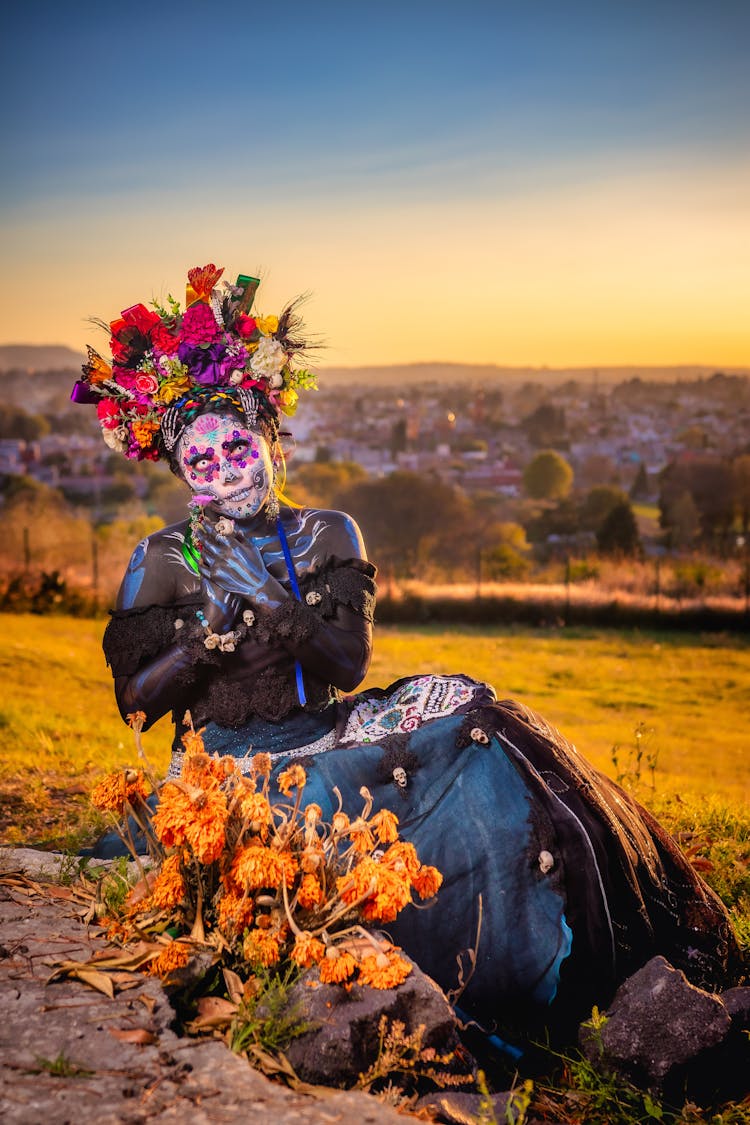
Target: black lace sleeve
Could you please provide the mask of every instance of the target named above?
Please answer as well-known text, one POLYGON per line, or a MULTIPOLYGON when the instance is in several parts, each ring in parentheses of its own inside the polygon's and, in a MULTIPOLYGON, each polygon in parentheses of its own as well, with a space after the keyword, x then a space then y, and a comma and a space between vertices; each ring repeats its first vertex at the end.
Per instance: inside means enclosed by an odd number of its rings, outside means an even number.
POLYGON ((184 622, 192 619, 201 601, 197 600, 193 602, 168 606, 153 605, 126 610, 113 611, 103 637, 103 647, 106 660, 115 677, 132 675, 146 663, 178 638, 180 621, 184 622))

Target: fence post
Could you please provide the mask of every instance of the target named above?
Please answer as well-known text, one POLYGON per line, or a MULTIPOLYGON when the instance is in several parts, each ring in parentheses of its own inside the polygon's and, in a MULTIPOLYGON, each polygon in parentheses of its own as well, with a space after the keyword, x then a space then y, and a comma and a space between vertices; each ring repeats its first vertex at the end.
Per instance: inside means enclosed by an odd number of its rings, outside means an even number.
POLYGON ((564 624, 566 627, 570 625, 570 610, 571 606, 570 599, 571 575, 571 563, 570 556, 566 554, 565 563, 565 599, 564 624))
POLYGON ((660 613, 661 581, 660 577, 661 561, 660 557, 655 557, 655 613, 660 613))
POLYGON ((475 595, 477 601, 481 600, 482 592, 481 594, 482 580, 482 549, 480 546, 477 550, 476 565, 476 593, 475 595))
POLYGON ((23 545, 24 567, 24 574, 29 572, 31 559, 30 544, 29 528, 25 526, 23 529, 23 545))
POLYGON ((98 608, 99 572, 98 543, 95 532, 92 531, 91 547, 92 557, 92 585, 94 608, 95 612, 98 608))

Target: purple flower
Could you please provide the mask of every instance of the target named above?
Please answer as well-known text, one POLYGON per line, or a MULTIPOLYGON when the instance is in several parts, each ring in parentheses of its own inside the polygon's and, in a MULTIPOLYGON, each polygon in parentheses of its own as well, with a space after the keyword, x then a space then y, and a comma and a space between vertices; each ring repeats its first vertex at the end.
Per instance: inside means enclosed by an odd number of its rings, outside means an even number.
POLYGON ((225 344, 214 344, 207 347, 192 346, 181 342, 178 351, 179 360, 188 367, 193 382, 202 386, 211 386, 223 382, 223 362, 228 354, 225 344))

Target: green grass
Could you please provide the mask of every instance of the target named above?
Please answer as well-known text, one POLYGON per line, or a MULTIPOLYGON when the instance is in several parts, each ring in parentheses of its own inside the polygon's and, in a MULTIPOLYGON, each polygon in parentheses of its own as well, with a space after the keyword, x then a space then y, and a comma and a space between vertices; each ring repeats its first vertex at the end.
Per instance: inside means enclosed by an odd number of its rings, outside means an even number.
MULTIPOLYGON (((626 751, 640 722, 650 731, 650 746, 658 752, 657 796, 714 794, 720 802, 750 802, 750 760, 746 752, 747 701, 750 697, 750 644, 738 637, 626 633, 593 629, 535 630, 516 628, 380 628, 376 635, 374 659, 365 686, 382 685, 406 674, 462 671, 493 683, 499 697, 519 697, 559 727, 595 765, 613 774, 612 747, 618 743, 626 751)), ((3 694, 0 706, 0 839, 12 843, 74 844, 84 831, 93 831, 86 795, 95 776, 135 761, 133 737, 118 715, 100 644, 105 621, 0 614, 3 643, 0 654, 3 694)), ((172 727, 166 718, 145 736, 148 755, 157 769, 167 768, 172 727)))
POLYGON ((725 800, 750 803, 750 762, 747 725, 750 696, 750 643, 735 636, 702 636, 610 631, 579 628, 540 631, 523 628, 412 628, 380 627, 376 634, 375 654, 366 685, 383 685, 404 674, 463 671, 493 684, 499 698, 519 698, 555 724, 595 766, 613 775, 612 746, 630 747, 639 723, 644 724, 651 748, 658 752, 657 789, 667 792, 712 793, 725 800))

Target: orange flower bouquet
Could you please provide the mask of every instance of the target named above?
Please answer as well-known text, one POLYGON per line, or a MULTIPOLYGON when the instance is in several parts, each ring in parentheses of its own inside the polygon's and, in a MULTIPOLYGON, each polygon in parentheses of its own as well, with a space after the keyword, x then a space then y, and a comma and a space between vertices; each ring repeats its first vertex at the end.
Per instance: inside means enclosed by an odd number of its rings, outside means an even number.
MULTIPOLYGON (((377 988, 393 988, 404 980, 412 968, 394 947, 364 927, 391 922, 414 897, 433 897, 443 880, 436 868, 422 865, 413 846, 398 839, 398 818, 386 809, 374 812, 370 791, 362 787, 362 813, 352 818, 342 808, 339 790, 333 789, 339 806, 327 823, 318 804, 302 805, 307 774, 300 764, 289 765, 275 779, 282 798, 271 801, 271 757, 261 753, 241 763, 233 757, 208 756, 200 733, 189 726, 181 776, 159 784, 149 768, 112 774, 97 785, 91 798, 96 806, 125 821, 119 828, 140 869, 140 880, 131 891, 109 932, 120 942, 153 942, 150 971, 166 979, 188 963, 194 954, 207 952, 229 972, 314 968, 322 983, 356 983, 377 988), (138 857, 126 821, 131 816, 148 841, 151 865, 147 871, 138 857), (147 778, 159 801, 155 812, 148 801, 147 778)), ((143 716, 131 716, 141 757, 145 764, 140 738, 143 716)))

